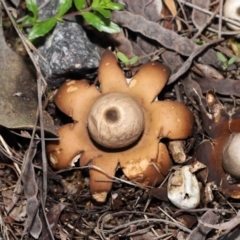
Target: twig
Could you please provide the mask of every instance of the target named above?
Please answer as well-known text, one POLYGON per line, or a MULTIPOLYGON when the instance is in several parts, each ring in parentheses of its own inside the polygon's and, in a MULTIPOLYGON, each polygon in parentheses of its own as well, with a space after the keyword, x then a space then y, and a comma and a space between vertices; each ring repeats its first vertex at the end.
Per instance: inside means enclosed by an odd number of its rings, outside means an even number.
MULTIPOLYGON (((141 188, 142 189, 146 189, 144 190, 148 189, 148 188, 144 186, 137 183, 132 182, 118 178, 114 176, 112 176, 107 173, 102 169, 94 165, 90 165, 89 168, 89 169, 93 169, 98 171, 102 173, 111 179, 115 180, 119 180, 117 181, 122 182, 132 186, 141 188)), ((105 179, 104 181, 106 181, 105 179)))
MULTIPOLYGON (((187 0, 177 0, 178 2, 183 4, 192 8, 194 8, 200 11, 210 15, 213 13, 209 11, 193 4, 188 2, 185 1, 187 0)), ((225 21, 233 24, 240 27, 240 22, 227 18, 223 16, 222 15, 222 20, 224 20, 225 21)), ((215 17, 220 18, 220 15, 218 14, 215 15, 217 16, 215 17)))
POLYGON ((201 36, 202 31, 211 23, 212 19, 216 16, 219 11, 219 5, 216 10, 215 9, 214 13, 212 13, 210 18, 208 20, 206 24, 199 29, 197 33, 193 36, 192 40, 196 39, 200 34, 201 36))
POLYGON ((222 41, 223 41, 223 39, 219 39, 212 42, 206 44, 196 49, 189 57, 184 63, 180 69, 174 74, 169 78, 168 85, 174 82, 181 76, 189 69, 191 65, 193 60, 200 54, 210 46, 222 41))
POLYGON ((203 222, 201 219, 198 220, 199 222, 200 223, 206 227, 207 227, 220 230, 229 230, 234 228, 238 225, 240 224, 240 212, 239 210, 237 214, 234 218, 233 217, 230 221, 218 224, 211 224, 203 222))
POLYGON ((170 219, 174 222, 182 225, 183 227, 184 225, 184 224, 178 221, 177 221, 172 217, 165 211, 160 207, 157 208, 162 212, 170 219))
POLYGON ((41 145, 41 151, 42 161, 43 179, 42 198, 42 202, 43 206, 45 206, 47 195, 47 162, 45 140, 44 125, 43 118, 42 99, 42 87, 41 76, 38 71, 37 76, 38 74, 37 82, 38 100, 39 115, 40 123, 40 127, 41 145))
MULTIPOLYGON (((240 31, 222 31, 221 34, 224 35, 235 35, 240 34, 240 31)), ((214 28, 210 27, 208 27, 208 30, 214 33, 218 33, 218 30, 214 28)))
MULTIPOLYGON (((128 227, 130 225, 135 225, 141 223, 147 222, 150 223, 152 222, 157 223, 157 222, 160 223, 171 224, 176 226, 180 229, 188 233, 189 233, 193 232, 186 227, 181 224, 177 223, 178 222, 173 222, 168 220, 155 218, 149 218, 146 220, 147 219, 142 219, 131 221, 129 221, 129 222, 116 227, 109 230, 103 230, 103 228, 98 230, 103 231, 106 233, 111 233, 124 228, 128 227)), ((107 216, 103 214, 104 215, 99 218, 100 222, 102 220, 104 220, 104 216, 107 216)), ((148 213, 141 213, 141 212, 139 213, 145 215, 148 213)), ((102 224, 103 227, 103 223, 106 221, 103 221, 102 224)), ((109 213, 106 214, 110 215, 109 213)), ((114 215, 113 213, 112 216, 114 215)))
POLYGON ((222 16, 223 10, 223 0, 220 0, 220 2, 219 9, 220 7, 219 12, 219 17, 218 32, 218 37, 220 40, 222 33, 221 35, 222 27, 222 20, 223 14, 222 16))
POLYGON ((45 220, 46 226, 47 224, 47 229, 50 236, 51 240, 54 240, 55 239, 51 229, 51 227, 48 220, 45 209, 42 203, 42 200, 41 203, 43 216, 45 220))
POLYGON ((18 28, 10 12, 9 11, 7 6, 4 0, 0 0, 2 3, 14 27, 22 41, 22 42, 28 53, 29 57, 30 57, 35 68, 37 73, 38 78, 37 79, 38 100, 39 117, 40 121, 41 146, 42 148, 43 171, 43 189, 42 194, 43 204, 45 205, 46 200, 47 196, 46 197, 47 189, 47 163, 45 147, 44 136, 44 125, 43 121, 42 100, 42 95, 45 90, 47 85, 45 80, 41 72, 40 68, 33 55, 29 47, 29 42, 26 38, 21 32, 18 28))
MULTIPOLYGON (((1 134, 0 135, 0 142, 2 143, 5 150, 10 157, 12 157, 12 155, 11 151, 10 151, 8 146, 4 139, 3 138, 1 134)), ((19 176, 20 174, 21 176, 21 171, 17 163, 14 162, 14 165, 19 176)))

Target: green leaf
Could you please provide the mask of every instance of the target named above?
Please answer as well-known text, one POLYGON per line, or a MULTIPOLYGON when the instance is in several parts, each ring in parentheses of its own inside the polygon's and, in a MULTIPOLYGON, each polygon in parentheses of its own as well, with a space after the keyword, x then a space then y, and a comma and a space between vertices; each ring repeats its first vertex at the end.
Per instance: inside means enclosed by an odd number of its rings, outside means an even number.
POLYGON ((227 62, 227 58, 220 52, 215 53, 217 54, 217 58, 222 62, 227 62))
POLYGON ((234 63, 236 63, 234 62, 238 59, 236 58, 238 57, 234 56, 230 58, 228 62, 228 65, 230 65, 234 63))
POLYGON ((226 62, 224 62, 222 66, 223 70, 226 70, 228 67, 228 63, 226 62))
POLYGON ((100 0, 100 4, 107 4, 112 1, 110 0, 100 0))
POLYGON ((98 6, 99 5, 101 0, 93 0, 92 5, 90 7, 94 6, 98 6))
POLYGON ((91 9, 97 11, 98 12, 106 18, 110 18, 111 14, 110 10, 107 10, 99 6, 95 7, 91 7, 91 9))
POLYGON ((64 19, 62 17, 58 17, 56 18, 58 22, 64 22, 64 19))
POLYGON ((37 20, 38 16, 38 7, 36 1, 37 0, 26 0, 26 6, 29 11, 33 13, 33 19, 37 20))
POLYGON ((206 44, 206 41, 199 39, 195 42, 197 43, 195 44, 202 45, 206 44))
POLYGON ((128 64, 129 60, 125 54, 121 52, 117 52, 117 54, 116 54, 119 60, 126 64, 127 62, 128 64))
POLYGON ((112 33, 116 33, 120 32, 121 29, 120 28, 118 25, 112 22, 108 19, 104 18, 100 15, 95 14, 90 12, 86 12, 82 13, 82 15, 89 25, 91 25, 97 29, 98 31, 102 32, 106 32, 112 34, 112 33))
POLYGON ((112 22, 108 22, 110 23, 107 25, 102 25, 101 27, 101 31, 112 34, 115 33, 119 33, 121 30, 121 28, 116 24, 112 22))
POLYGON ((121 4, 112 2, 108 2, 110 3, 107 3, 105 8, 113 10, 123 10, 124 8, 125 7, 121 4))
POLYGON ((25 17, 21 23, 20 27, 21 26, 23 26, 29 24, 30 25, 34 25, 36 21, 37 20, 32 17, 28 15, 28 16, 25 17))
POLYGON ((58 11, 56 16, 57 18, 62 16, 71 8, 72 4, 72 0, 59 0, 58 11))
POLYGON ((33 40, 39 37, 44 36, 51 30, 52 30, 55 25, 56 25, 57 21, 57 19, 53 17, 40 23, 35 25, 31 30, 28 35, 28 39, 31 40, 33 40))
POLYGON ((131 60, 130 58, 129 65, 131 65, 135 64, 138 60, 138 56, 134 56, 131 60))
POLYGON ((75 7, 76 7, 78 11, 80 11, 86 7, 86 0, 74 0, 75 7))

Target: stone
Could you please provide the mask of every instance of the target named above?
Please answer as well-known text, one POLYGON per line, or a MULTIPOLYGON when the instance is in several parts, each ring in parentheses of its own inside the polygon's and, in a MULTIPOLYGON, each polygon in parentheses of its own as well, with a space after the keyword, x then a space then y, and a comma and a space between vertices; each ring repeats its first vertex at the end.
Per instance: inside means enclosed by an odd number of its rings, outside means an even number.
MULTIPOLYGON (((77 76, 77 78, 92 78, 96 75, 96 70, 99 64, 100 56, 100 49, 89 40, 81 24, 77 23, 75 18, 71 18, 71 21, 58 22, 53 31, 48 34, 43 43, 38 49, 42 56, 45 58, 46 62, 38 56, 38 60, 43 74, 50 86, 57 86, 70 76, 77 76)), ((55 15, 57 11, 58 1, 56 0, 52 0, 39 11, 39 19, 47 19, 50 17, 55 15)), ((38 5, 41 6, 43 0, 38 0, 38 5)))

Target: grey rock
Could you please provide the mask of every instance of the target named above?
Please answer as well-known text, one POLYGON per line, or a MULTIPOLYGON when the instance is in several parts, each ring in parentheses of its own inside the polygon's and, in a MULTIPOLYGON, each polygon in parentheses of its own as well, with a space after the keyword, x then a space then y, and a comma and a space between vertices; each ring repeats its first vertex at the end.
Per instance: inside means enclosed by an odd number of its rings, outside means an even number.
MULTIPOLYGON (((39 57, 38 58, 41 69, 44 76, 49 84, 53 86, 57 86, 63 81, 70 76, 77 76, 77 78, 89 78, 93 77, 99 64, 100 56, 100 51, 97 46, 92 43, 88 38, 84 30, 80 24, 71 19, 71 21, 58 22, 56 26, 53 31, 46 38, 43 44, 38 49, 41 54, 46 60, 46 62, 39 57)), ((39 15, 39 19, 47 19, 57 13, 58 0, 51 0, 45 7, 40 10, 39 15)), ((42 3, 41 0, 38 1, 39 7, 42 3)))
POLYGON ((49 18, 53 16, 57 13, 57 9, 59 2, 59 0, 37 0, 37 4, 39 7, 39 12, 38 16, 40 20, 44 20, 49 18))
MULTIPOLYGON (((11 2, 15 5, 13 6, 18 7, 20 3, 20 0, 11 0, 11 2)), ((1 237, 0 239, 1 240, 1 237)))

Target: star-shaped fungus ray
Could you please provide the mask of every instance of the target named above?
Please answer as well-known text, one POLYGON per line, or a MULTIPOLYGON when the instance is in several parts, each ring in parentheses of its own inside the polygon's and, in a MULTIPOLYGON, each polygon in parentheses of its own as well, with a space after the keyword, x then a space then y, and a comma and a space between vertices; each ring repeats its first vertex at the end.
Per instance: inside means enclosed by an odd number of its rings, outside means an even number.
POLYGON ((193 128, 194 119, 192 114, 190 110, 183 104, 178 102, 170 101, 157 101, 152 103, 150 107, 152 115, 152 123, 154 127, 158 133, 159 138, 168 138, 173 140, 176 139, 184 139, 188 137, 192 134, 193 128))
POLYGON ((103 155, 93 159, 91 162, 91 166, 94 166, 98 168, 90 168, 90 187, 91 193, 94 199, 100 202, 104 202, 106 199, 107 195, 110 191, 112 187, 112 183, 113 181, 112 177, 114 177, 118 164, 118 154, 113 154, 105 153, 103 155))
POLYGON ((164 65, 157 62, 149 62, 140 67, 140 68, 135 75, 134 75, 129 84, 129 88, 128 93, 133 96, 140 98, 138 97, 144 98, 144 101, 149 102, 149 103, 155 100, 156 97, 161 91, 166 84, 167 81, 170 73, 169 69, 164 65))
POLYGON ((88 81, 86 80, 76 81, 78 80, 72 80, 64 83, 58 91, 56 95, 54 100, 58 108, 64 113, 76 121, 87 121, 88 111, 89 113, 90 108, 96 100, 96 99, 100 97, 100 93, 94 85, 90 85, 88 81))
POLYGON ((111 51, 107 50, 106 50, 102 56, 99 67, 98 72, 98 80, 99 78, 101 92, 105 94, 111 92, 121 92, 126 91, 127 85, 126 79, 122 70, 120 67, 118 62, 115 56, 111 51))

